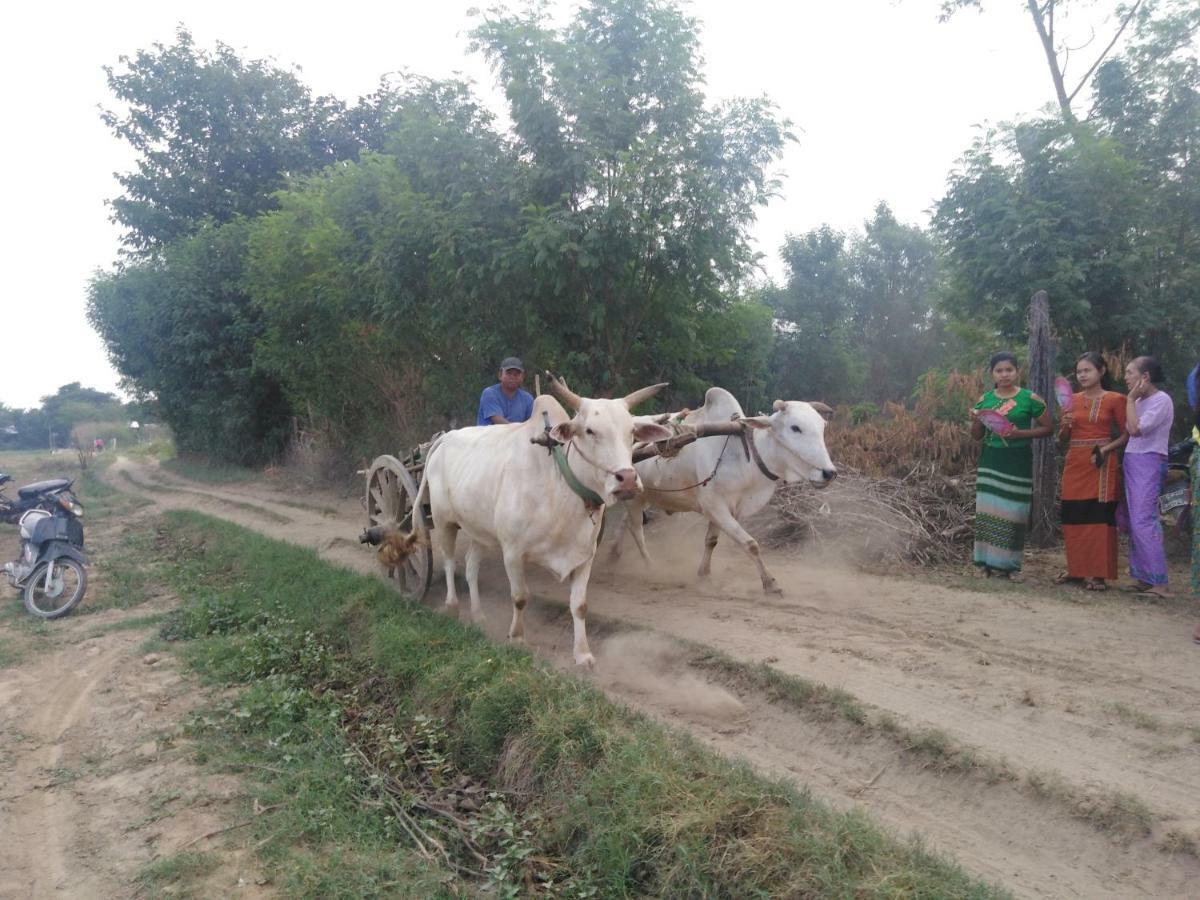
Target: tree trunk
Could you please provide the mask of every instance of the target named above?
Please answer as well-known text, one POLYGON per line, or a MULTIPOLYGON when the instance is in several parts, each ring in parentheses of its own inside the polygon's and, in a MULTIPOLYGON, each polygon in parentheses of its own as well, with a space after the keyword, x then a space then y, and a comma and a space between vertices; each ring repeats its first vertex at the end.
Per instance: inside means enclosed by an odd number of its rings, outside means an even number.
MULTIPOLYGON (((1033 487, 1029 541, 1030 546, 1043 548, 1056 544, 1058 523, 1057 508, 1058 470, 1056 439, 1052 436, 1033 440, 1033 487)), ((1052 410, 1054 401, 1054 384, 1056 361, 1056 345, 1051 327, 1048 294, 1044 291, 1039 291, 1032 297, 1029 310, 1028 369, 1027 387, 1042 397, 1052 410)))

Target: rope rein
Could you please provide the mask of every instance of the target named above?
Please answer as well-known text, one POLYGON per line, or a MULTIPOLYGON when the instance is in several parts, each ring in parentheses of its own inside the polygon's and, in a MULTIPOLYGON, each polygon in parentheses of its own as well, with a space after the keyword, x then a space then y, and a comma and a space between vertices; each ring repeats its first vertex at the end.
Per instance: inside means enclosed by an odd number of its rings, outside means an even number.
POLYGON ((713 470, 706 478, 692 485, 684 487, 672 489, 653 489, 654 493, 668 493, 688 491, 699 487, 703 487, 710 483, 716 476, 722 464, 725 454, 727 448, 732 435, 727 435, 720 454, 713 470))

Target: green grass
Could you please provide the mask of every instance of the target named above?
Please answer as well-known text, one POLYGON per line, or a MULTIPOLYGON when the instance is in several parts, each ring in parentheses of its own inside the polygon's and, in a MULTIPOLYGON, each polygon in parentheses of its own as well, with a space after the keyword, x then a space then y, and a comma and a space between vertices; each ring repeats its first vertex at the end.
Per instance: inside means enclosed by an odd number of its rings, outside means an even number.
POLYGON ((1151 714, 1123 703, 1112 703, 1108 708, 1119 720, 1138 729, 1153 732, 1158 732, 1164 729, 1163 723, 1151 714))
POLYGON ((167 615, 166 613, 158 613, 142 616, 138 616, 107 623, 91 630, 82 640, 90 640, 108 634, 121 631, 145 629, 161 625, 167 615))
MULTIPOLYGON (((559 896, 754 896, 988 897, 1004 895, 912 844, 889 838, 860 814, 837 814, 789 785, 760 778, 746 766, 721 759, 690 739, 618 707, 582 680, 560 676, 521 649, 489 643, 480 633, 400 598, 383 583, 331 567, 311 553, 193 513, 168 513, 165 528, 177 542, 171 567, 160 572, 185 601, 161 629, 195 670, 217 685, 245 684, 244 692, 196 718, 197 759, 247 775, 261 804, 273 808, 250 825, 273 883, 287 896, 369 896, 387 892, 429 895, 434 884, 465 888, 446 864, 419 861, 393 800, 467 780, 494 796, 463 827, 487 854, 490 888, 502 897, 526 877, 554 886, 559 896), (403 757, 400 776, 359 763, 360 753, 378 762, 403 757), (412 733, 436 734, 421 743, 420 766, 413 768, 412 733)), ((451 845, 450 865, 476 865, 451 845)))
POLYGON ((21 661, 25 654, 24 648, 9 638, 0 638, 0 669, 8 668, 15 665, 21 661))
POLYGON ((192 896, 190 891, 176 889, 187 882, 198 879, 216 870, 220 866, 220 861, 216 854, 196 851, 185 851, 174 855, 158 859, 143 867, 138 874, 135 880, 139 887, 139 894, 151 897, 161 897, 165 896, 180 897, 192 896))
POLYGON ((156 459, 161 460, 170 459, 176 455, 176 449, 173 442, 169 439, 158 439, 119 448, 119 454, 135 459, 142 460, 156 459))
POLYGON ((1140 798, 1126 792, 1116 791, 1102 791, 1086 792, 1065 783, 1056 772, 1030 772, 1026 778, 1026 782, 1038 796, 1066 804, 1075 817, 1088 822, 1100 830, 1124 835, 1130 837, 1145 837, 1151 833, 1155 818, 1140 798))
POLYGON ((212 461, 204 457, 191 455, 183 455, 165 459, 161 463, 161 467, 186 479, 211 484, 241 483, 258 480, 263 476, 261 470, 212 461))

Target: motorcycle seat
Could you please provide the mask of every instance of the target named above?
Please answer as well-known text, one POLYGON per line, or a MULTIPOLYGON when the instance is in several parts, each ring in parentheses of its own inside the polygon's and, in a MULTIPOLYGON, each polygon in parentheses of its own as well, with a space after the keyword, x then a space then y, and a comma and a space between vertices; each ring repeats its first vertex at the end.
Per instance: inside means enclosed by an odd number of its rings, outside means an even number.
POLYGON ((73 483, 70 479, 53 479, 32 483, 18 488, 18 496, 23 499, 29 499, 39 494, 62 490, 67 488, 73 483))

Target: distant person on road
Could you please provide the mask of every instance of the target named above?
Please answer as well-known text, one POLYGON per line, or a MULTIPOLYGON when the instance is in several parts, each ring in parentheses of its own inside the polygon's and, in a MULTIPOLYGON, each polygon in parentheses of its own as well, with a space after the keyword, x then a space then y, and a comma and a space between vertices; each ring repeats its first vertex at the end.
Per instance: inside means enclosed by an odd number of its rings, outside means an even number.
POLYGON ((1046 402, 1036 394, 1020 386, 1020 376, 1016 358, 1011 352, 999 352, 990 359, 988 367, 994 385, 970 411, 971 435, 983 443, 977 474, 974 561, 977 577, 999 576, 1015 582, 1024 581, 1021 572, 1025 539, 1030 514, 1033 466, 1032 439, 1051 435, 1052 427, 1046 402), (1003 423, 1003 435, 996 433, 1003 423), (988 428, 984 422, 994 420, 988 428))
POLYGON ((1131 592, 1168 596, 1168 576, 1161 522, 1158 509, 1158 500, 1167 472, 1167 453, 1174 414, 1172 399, 1157 386, 1164 381, 1163 369, 1152 356, 1139 356, 1126 366, 1125 375, 1128 390, 1125 417, 1130 438, 1126 447, 1123 464, 1130 544, 1130 574, 1134 580, 1131 592))
POLYGON ((481 395, 477 420, 477 425, 482 426, 495 424, 516 423, 527 421, 532 415, 534 399, 532 395, 523 389, 524 369, 521 360, 515 357, 508 357, 501 362, 497 383, 484 389, 481 395))
POLYGON ((1070 408, 1063 411, 1059 434, 1069 442, 1061 483, 1061 522, 1066 549, 1067 569, 1055 579, 1055 583, 1081 582, 1087 590, 1102 591, 1118 577, 1117 509, 1122 493, 1117 451, 1126 444, 1126 397, 1107 388, 1108 365, 1099 353, 1090 350, 1079 357, 1075 365, 1075 376, 1081 391, 1074 394, 1070 408))

